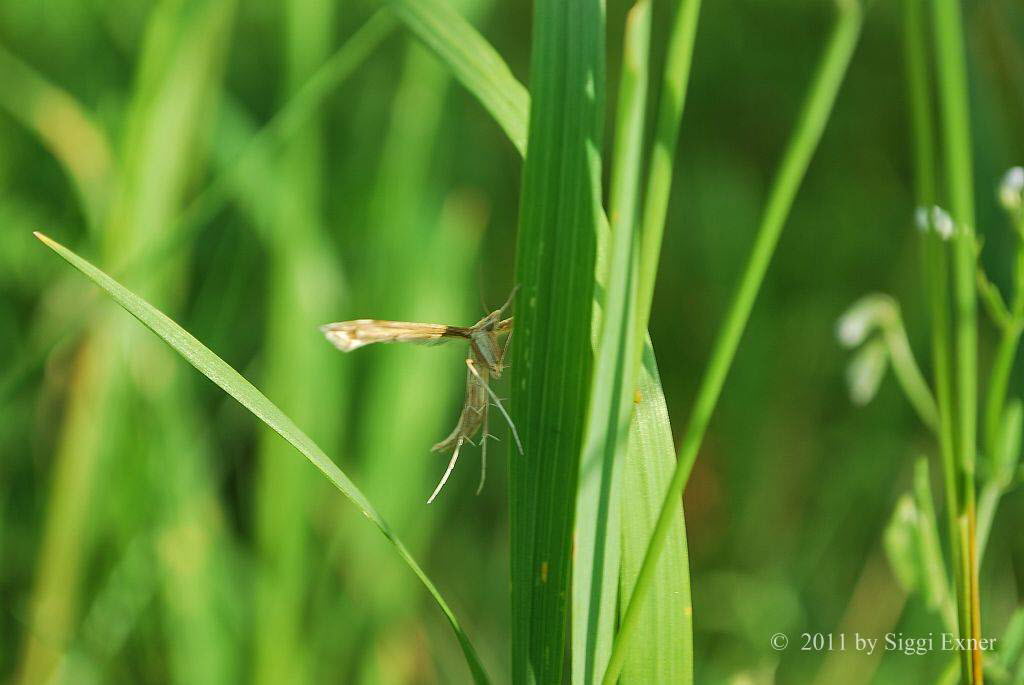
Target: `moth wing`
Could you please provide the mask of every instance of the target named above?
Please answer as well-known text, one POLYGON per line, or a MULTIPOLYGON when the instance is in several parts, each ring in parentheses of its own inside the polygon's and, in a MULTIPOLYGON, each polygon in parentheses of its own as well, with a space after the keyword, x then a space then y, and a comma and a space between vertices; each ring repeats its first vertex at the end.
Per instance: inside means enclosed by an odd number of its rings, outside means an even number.
POLYGON ((434 324, 364 319, 340 322, 323 325, 320 329, 334 346, 346 353, 370 344, 377 343, 406 342, 422 344, 438 344, 454 338, 467 336, 459 333, 464 329, 440 324, 434 324))

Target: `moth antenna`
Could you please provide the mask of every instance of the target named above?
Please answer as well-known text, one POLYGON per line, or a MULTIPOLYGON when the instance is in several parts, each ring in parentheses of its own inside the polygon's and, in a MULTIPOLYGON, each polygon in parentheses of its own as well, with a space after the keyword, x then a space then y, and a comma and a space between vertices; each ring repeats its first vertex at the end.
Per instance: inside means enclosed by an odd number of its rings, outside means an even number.
POLYGON ((447 481, 454 468, 459 456, 460 451, 464 441, 464 439, 460 438, 454 451, 451 459, 440 481, 427 501, 428 504, 432 503, 447 481))
POLYGON ((481 383, 508 424, 520 454, 524 452, 517 430, 510 416, 505 409, 500 400, 480 375, 476 369, 472 359, 467 359, 466 363, 471 372, 479 379, 481 383))
POLYGON ((498 311, 499 313, 504 312, 511 304, 520 286, 517 283, 512 289, 508 298, 498 311))
POLYGON ((478 297, 480 304, 483 309, 483 314, 486 315, 491 311, 488 306, 484 297, 484 281, 482 269, 482 264, 477 264, 478 297))

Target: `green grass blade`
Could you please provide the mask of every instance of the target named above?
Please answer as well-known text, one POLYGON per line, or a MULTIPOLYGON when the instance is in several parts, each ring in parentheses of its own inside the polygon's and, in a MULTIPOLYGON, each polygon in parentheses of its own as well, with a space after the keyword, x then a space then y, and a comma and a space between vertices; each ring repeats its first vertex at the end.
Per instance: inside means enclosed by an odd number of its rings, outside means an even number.
POLYGON ((604 682, 613 684, 621 671, 627 650, 636 633, 640 610, 650 593, 658 560, 674 520, 675 511, 726 377, 791 206, 830 115, 834 101, 857 43, 863 20, 863 10, 857 0, 843 0, 838 4, 839 16, 792 137, 787 147, 768 201, 751 255, 712 353, 711 359, 699 387, 696 401, 679 449, 679 461, 646 554, 633 596, 629 599, 604 682))
POLYGON ((666 60, 663 73, 654 143, 651 153, 642 218, 638 286, 639 327, 636 333, 646 341, 646 329, 649 318, 672 181, 674 163, 680 125, 685 103, 701 0, 681 0, 678 5, 668 43, 666 60))
POLYGON ((468 638, 440 593, 410 554, 401 541, 361 492, 326 454, 275 405, 234 369, 161 312, 90 263, 41 233, 35 233, 40 240, 109 294, 115 301, 161 338, 187 361, 287 441, 301 453, 379 529, 395 548, 399 555, 422 582, 447 618, 460 644, 475 682, 482 683, 488 682, 485 672, 468 638))
POLYGON ((649 1, 640 0, 627 15, 611 177, 610 203, 612 216, 608 276, 603 283, 604 297, 581 460, 577 500, 572 592, 573 600, 572 625, 573 683, 592 683, 599 680, 606 667, 615 627, 620 555, 620 487, 633 407, 632 397, 639 339, 633 332, 636 298, 637 221, 647 88, 651 9, 649 1))
POLYGON ((387 4, 407 27, 448 65, 457 79, 476 97, 504 131, 520 153, 524 155, 527 145, 527 119, 529 112, 529 97, 525 88, 513 75, 505 62, 490 44, 456 11, 442 0, 388 0, 387 4))
MULTIPOLYGON (((633 593, 649 540, 665 498, 676 462, 671 428, 653 350, 649 344, 645 347, 638 384, 640 401, 635 409, 622 485, 623 501, 629 503, 622 514, 622 560, 620 576, 621 597, 630 597, 633 593)), ((685 684, 693 682, 692 609, 686 534, 682 503, 677 500, 665 546, 654 572, 653 589, 640 612, 638 621, 643 627, 644 639, 635 641, 625 656, 620 683, 672 683, 685 684)), ((622 603, 620 613, 627 608, 622 603)))
POLYGON ((528 151, 524 168, 517 253, 516 342, 513 346, 512 407, 526 454, 510 456, 512 639, 512 680, 517 683, 561 681, 562 676, 575 497, 591 369, 591 322, 597 230, 600 214, 600 136, 602 131, 604 28, 603 5, 598 0, 541 0, 535 4, 531 72, 533 93, 528 151))

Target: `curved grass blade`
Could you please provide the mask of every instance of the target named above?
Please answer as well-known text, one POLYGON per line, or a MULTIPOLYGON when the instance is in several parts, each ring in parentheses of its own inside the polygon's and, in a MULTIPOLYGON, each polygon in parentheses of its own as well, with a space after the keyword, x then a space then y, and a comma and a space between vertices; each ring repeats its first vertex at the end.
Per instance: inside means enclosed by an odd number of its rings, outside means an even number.
POLYGON ((104 290, 120 305, 161 338, 192 365, 280 435, 301 453, 379 529, 395 548, 399 555, 425 586, 448 620, 460 644, 475 682, 488 683, 487 676, 469 639, 440 593, 397 536, 362 493, 327 455, 278 408, 238 372, 164 314, 93 265, 43 234, 36 232, 35 236, 104 290))
POLYGON ((459 81, 476 97, 504 131, 521 154, 525 154, 527 138, 527 125, 529 110, 529 96, 525 88, 513 75, 505 62, 489 42, 479 34, 474 27, 454 9, 441 0, 389 0, 388 5, 405 25, 446 63, 459 81))

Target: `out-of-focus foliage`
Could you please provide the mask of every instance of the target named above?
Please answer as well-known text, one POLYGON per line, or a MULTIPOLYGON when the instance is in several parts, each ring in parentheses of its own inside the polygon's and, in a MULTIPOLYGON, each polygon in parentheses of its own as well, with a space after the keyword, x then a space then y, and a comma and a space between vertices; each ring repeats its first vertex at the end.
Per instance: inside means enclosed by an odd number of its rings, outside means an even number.
MULTIPOLYGON (((507 470, 494 458, 484 491, 476 498, 475 450, 468 450, 438 503, 424 505, 445 461, 429 450, 457 417, 464 370, 459 349, 385 347, 343 357, 318 337, 317 324, 364 316, 470 324, 511 290, 521 160, 492 118, 403 27, 376 26, 352 70, 286 141, 270 140, 237 168, 238 151, 295 95, 304 79, 370 20, 376 5, 344 2, 328 15, 309 13, 318 3, 187 0, 154 3, 61 1, 0 4, 0 492, 0 678, 59 673, 67 682, 272 681, 283 668, 312 682, 458 682, 466 668, 441 616, 381 539, 294 454, 283 454, 248 415, 40 247, 30 232, 41 228, 151 300, 298 418, 406 540, 465 624, 492 675, 509 674, 507 470), (196 225, 180 220, 196 197, 227 171, 225 202, 196 225)), ((834 343, 835 321, 862 294, 882 290, 898 299, 910 344, 921 362, 928 359, 920 244, 915 229, 898 6, 873 3, 858 52, 786 229, 686 492, 697 682, 810 682, 824 673, 896 683, 935 678, 947 657, 801 652, 800 632, 924 635, 940 628, 924 595, 907 596, 885 557, 885 533, 898 498, 916 487, 913 455, 931 450, 932 440, 890 373, 866 407, 851 406, 845 386, 846 352, 834 343), (774 652, 767 638, 778 631, 790 635, 790 649, 774 652)), ((681 426, 754 230, 772 172, 832 18, 826 2, 704 3, 651 322, 651 335, 673 426, 681 426)), ((1011 240, 995 191, 1004 170, 1024 160, 1024 10, 1008 0, 966 4, 978 220, 987 274, 1005 292, 1012 276, 1011 240)), ((1022 599, 1024 498, 1019 487, 1000 500, 982 571, 983 634, 1000 637, 1022 599)), ((490 40, 522 81, 529 72, 530 8, 525 2, 452 2, 490 40)), ((625 4, 608 3, 608 36, 621 36, 625 4)), ((981 323, 981 364, 993 356, 998 331, 981 323)), ((653 46, 664 45, 664 7, 655 3, 653 46)), ((1013 397, 1024 392, 1019 366, 1009 378, 1013 397)), ((619 65, 619 43, 609 37, 609 66, 619 65)))

